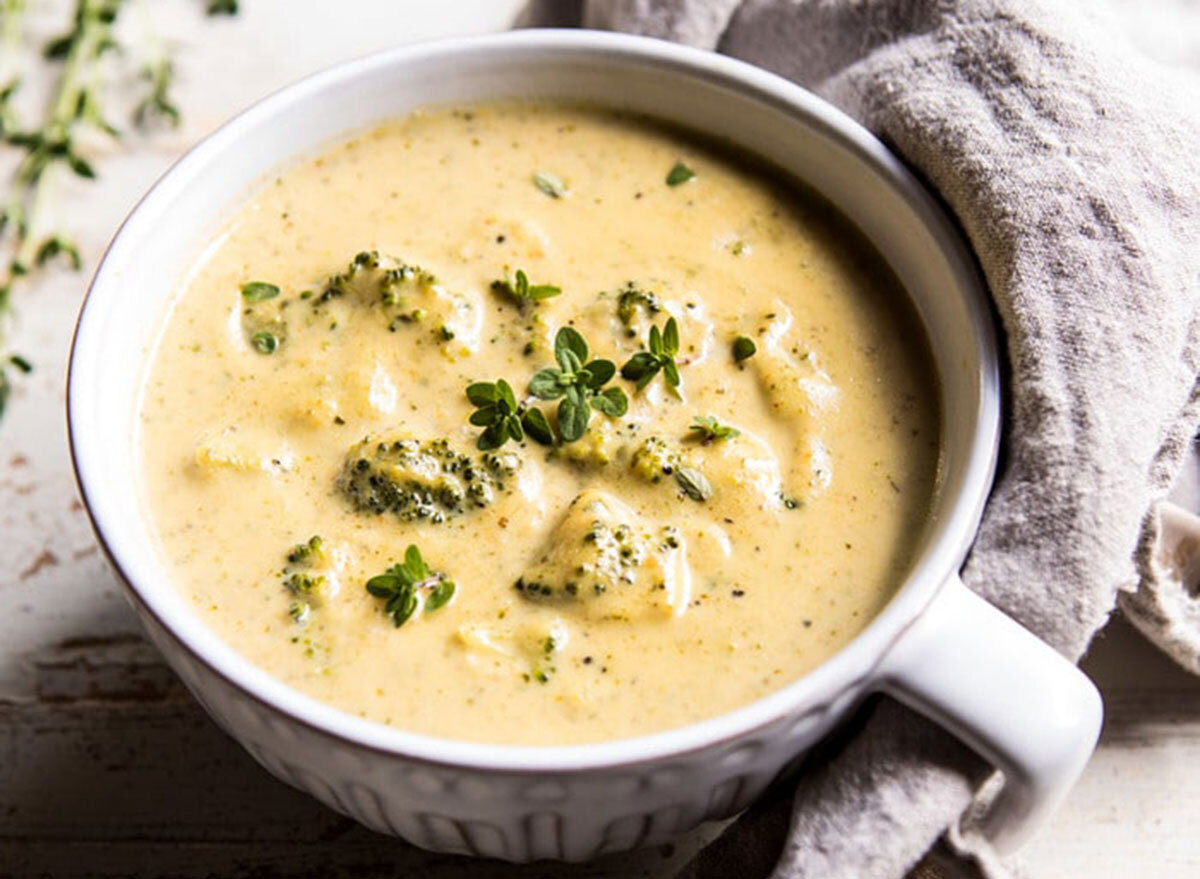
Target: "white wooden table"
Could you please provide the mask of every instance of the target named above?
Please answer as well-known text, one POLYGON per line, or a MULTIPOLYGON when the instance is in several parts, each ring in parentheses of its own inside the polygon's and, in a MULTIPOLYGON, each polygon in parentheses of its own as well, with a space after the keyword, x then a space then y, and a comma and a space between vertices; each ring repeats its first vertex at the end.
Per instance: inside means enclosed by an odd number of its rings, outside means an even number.
MULTIPOLYGON (((95 546, 70 476, 63 417, 63 375, 70 332, 86 279, 56 269, 20 293, 14 347, 32 355, 38 369, 20 385, 0 431, 0 769, 0 876, 338 877, 368 875, 590 877, 669 876, 710 834, 709 828, 678 844, 571 869, 554 866, 516 868, 430 855, 358 827, 270 778, 209 722, 146 643, 95 546)), ((187 145, 252 100, 312 70, 398 41, 507 28, 523 5, 521 0, 243 0, 239 19, 204 22, 199 0, 157 0, 147 5, 165 38, 179 44, 181 129, 147 140, 133 134, 122 146, 100 148, 98 183, 66 186, 64 223, 76 231, 89 266, 139 195, 187 145)), ((1200 834, 1193 832, 1200 805, 1200 681, 1177 669, 1118 620, 1099 640, 1085 664, 1105 693, 1109 713, 1102 745, 1064 811, 1019 860, 1033 877, 1191 877, 1200 875, 1200 834)), ((31 20, 43 37, 60 29, 65 0, 41 0, 31 20)))

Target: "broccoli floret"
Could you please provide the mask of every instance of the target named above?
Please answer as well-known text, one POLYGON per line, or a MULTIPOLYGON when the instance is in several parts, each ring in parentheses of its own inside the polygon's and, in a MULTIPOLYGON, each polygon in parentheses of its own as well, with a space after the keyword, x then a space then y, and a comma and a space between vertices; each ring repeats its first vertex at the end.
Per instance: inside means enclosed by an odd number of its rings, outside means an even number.
MULTIPOLYGON (((407 326, 424 325, 435 343, 442 346, 470 347, 477 343, 477 305, 469 296, 443 288, 431 272, 392 256, 382 255, 376 251, 362 251, 354 258, 344 272, 332 276, 320 285, 313 299, 314 313, 323 314, 323 309, 332 309, 336 299, 355 305, 380 308, 389 331, 396 332, 407 326)), ((337 326, 337 316, 334 312, 332 325, 337 326)))
POLYGON ((289 614, 300 623, 307 620, 312 609, 321 606, 328 596, 328 581, 325 575, 303 572, 293 572, 284 579, 284 587, 295 599, 289 607, 289 614))
POLYGON ((323 605, 333 591, 331 587, 332 559, 321 537, 315 535, 307 541, 296 545, 286 556, 286 564, 280 573, 284 589, 293 597, 289 607, 289 614, 297 623, 306 623, 314 609, 323 605))
POLYGON ((497 452, 470 455, 456 451, 446 439, 423 441, 408 439, 381 441, 367 438, 349 449, 337 486, 359 512, 378 514, 392 512, 404 521, 422 520, 438 524, 463 513, 488 506, 505 487, 521 463, 516 454, 497 452))
POLYGON ((287 560, 290 565, 300 567, 313 567, 327 564, 329 560, 328 553, 321 537, 315 535, 306 542, 298 544, 288 553, 287 560))
POLYGON ((515 581, 515 590, 529 600, 562 602, 603 618, 629 618, 648 613, 655 616, 668 612, 681 594, 680 583, 687 578, 681 556, 682 540, 675 526, 654 526, 625 505, 603 492, 590 490, 577 497, 558 526, 546 552, 515 581))
POLYGON ((662 311, 661 301, 655 293, 643 289, 634 282, 630 280, 621 290, 618 297, 617 313, 622 323, 627 327, 629 336, 633 337, 637 334, 630 326, 633 322, 639 308, 645 311, 647 316, 652 317, 662 311))
POLYGON ((682 453, 679 444, 656 436, 650 436, 645 439, 632 455, 631 468, 636 475, 647 482, 658 483, 663 477, 672 475, 682 463, 682 453))
POLYGON ((364 251, 357 254, 344 272, 331 276, 313 303, 318 306, 341 297, 354 297, 368 304, 380 304, 387 307, 403 306, 404 294, 411 289, 419 289, 436 284, 436 279, 432 274, 417 266, 409 265, 396 258, 382 255, 375 251, 364 251))

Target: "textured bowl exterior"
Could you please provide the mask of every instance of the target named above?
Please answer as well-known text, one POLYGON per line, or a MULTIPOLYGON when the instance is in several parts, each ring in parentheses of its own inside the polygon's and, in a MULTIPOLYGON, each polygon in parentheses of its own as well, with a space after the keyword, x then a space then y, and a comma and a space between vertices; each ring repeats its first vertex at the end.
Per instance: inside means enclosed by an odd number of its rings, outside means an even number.
POLYGON ((746 806, 879 683, 879 665, 958 569, 974 534, 993 473, 999 427, 999 379, 988 307, 971 257, 938 204, 885 147, 841 113, 791 83, 725 57, 646 39, 594 32, 527 32, 414 46, 370 56, 304 80, 245 112, 191 151, 143 199, 114 239, 85 299, 72 351, 67 397, 71 447, 81 495, 105 551, 155 644, 209 713, 271 773, 366 825, 430 849, 524 861, 548 858, 576 861, 669 839, 708 819, 727 817, 746 806), (909 577, 882 611, 853 642, 813 672, 749 705, 680 729, 600 744, 535 748, 436 739, 368 722, 310 699, 243 659, 206 626, 171 580, 141 494, 142 463, 135 437, 143 370, 183 267, 192 264, 246 191, 293 156, 322 149, 331 139, 423 105, 509 97, 571 99, 630 109, 731 141, 812 185, 860 227, 897 272, 927 330, 939 372, 943 412, 941 468, 930 518, 909 577))
POLYGON ((715 741, 706 747, 671 757, 590 771, 541 773, 489 771, 415 759, 404 755, 348 745, 344 740, 296 720, 231 684, 190 653, 136 598, 133 603, 152 640, 210 716, 272 775, 377 832, 397 836, 429 850, 523 862, 545 859, 579 862, 603 855, 668 841, 706 821, 727 818, 744 809, 848 711, 861 695, 864 681, 854 682, 827 703, 801 706, 749 735, 715 741))

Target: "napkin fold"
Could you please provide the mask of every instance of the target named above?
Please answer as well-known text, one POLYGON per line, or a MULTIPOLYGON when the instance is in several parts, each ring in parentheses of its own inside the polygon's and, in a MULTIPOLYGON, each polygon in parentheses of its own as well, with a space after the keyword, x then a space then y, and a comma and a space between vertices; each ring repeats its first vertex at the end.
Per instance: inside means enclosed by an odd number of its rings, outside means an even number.
MULTIPOLYGON (((1113 7, 1072 0, 585 0, 581 23, 661 37, 734 55, 791 78, 840 107, 881 138, 939 194, 964 229, 983 270, 1002 325, 1008 367, 1004 438, 998 478, 962 577, 970 587, 1076 661, 1119 599, 1139 627, 1195 671, 1200 671, 1200 602, 1187 586, 1200 572, 1200 529, 1189 537, 1187 514, 1162 504, 1191 451, 1200 423, 1200 83, 1196 70, 1149 57, 1128 39, 1129 28, 1113 7)), ((791 787, 791 808, 780 797, 746 813, 686 869, 687 877, 762 875, 858 879, 902 876, 939 841, 979 875, 1004 876, 1005 867, 963 820, 990 769, 950 735, 896 703, 880 698, 866 707, 853 733, 807 762, 791 787)))

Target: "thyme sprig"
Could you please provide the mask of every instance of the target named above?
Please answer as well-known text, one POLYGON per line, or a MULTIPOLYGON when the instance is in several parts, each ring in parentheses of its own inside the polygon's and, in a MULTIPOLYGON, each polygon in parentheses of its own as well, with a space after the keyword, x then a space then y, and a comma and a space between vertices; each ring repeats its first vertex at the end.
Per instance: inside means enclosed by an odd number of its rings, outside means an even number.
POLYGON ((547 367, 535 373, 529 384, 530 399, 518 401, 509 383, 504 380, 472 383, 466 390, 467 399, 477 408, 469 418, 471 424, 485 428, 477 441, 478 448, 485 450, 498 448, 510 439, 521 443, 527 434, 542 445, 553 445, 556 441, 555 433, 543 411, 533 404, 537 400, 561 400, 557 412, 557 438, 565 443, 574 442, 585 434, 593 409, 613 417, 624 415, 628 409, 628 398, 619 387, 603 387, 616 375, 616 367, 611 361, 600 359, 589 360, 589 347, 579 332, 570 327, 561 327, 555 335, 555 357, 559 367, 547 367))
POLYGON ((514 276, 493 281, 491 286, 494 291, 508 296, 514 299, 523 310, 533 303, 560 295, 563 291, 558 286, 546 284, 531 284, 526 273, 518 268, 514 276))
POLYGON ((719 440, 730 439, 740 436, 740 431, 733 426, 721 424, 716 417, 710 415, 706 416, 695 416, 689 431, 697 435, 699 442, 705 446, 719 440))
POLYGON ((181 115, 169 92, 174 81, 175 71, 171 57, 162 56, 149 62, 142 69, 140 77, 147 85, 147 92, 136 107, 133 115, 134 123, 140 128, 146 128, 157 122, 176 128, 180 124, 181 115))
MULTIPOLYGON (((126 0, 77 0, 71 30, 47 44, 42 55, 48 60, 63 63, 44 122, 34 127, 22 127, 12 108, 12 99, 21 85, 20 76, 15 74, 0 87, 0 129, 5 144, 23 150, 0 212, 0 247, 6 247, 9 263, 0 276, 0 341, 2 345, 4 325, 11 315, 13 289, 20 278, 60 256, 76 269, 82 264, 77 246, 63 233, 49 229, 49 187, 60 168, 86 180, 96 176, 93 167, 77 148, 78 134, 92 128, 113 136, 115 128, 103 118, 100 107, 100 60, 117 46, 111 30, 126 0)), ((4 0, 1 9, 5 55, 19 42, 24 0, 4 0)), ((0 410, 11 386, 0 365, 0 410)))
POLYGON ((403 563, 391 565, 385 573, 371 578, 365 584, 366 590, 373 596, 385 600, 384 613, 392 619, 394 626, 399 627, 410 619, 422 604, 426 613, 431 613, 446 605, 453 597, 456 591, 456 584, 445 573, 432 570, 424 560, 417 545, 408 545, 403 563))
POLYGON ((676 359, 680 349, 680 341, 678 327, 675 318, 670 317, 661 332, 657 326, 652 325, 649 331, 647 343, 648 349, 635 353, 621 368, 622 378, 636 382, 637 389, 641 391, 662 371, 665 380, 671 388, 677 389, 681 382, 676 359))
POLYGON ((557 413, 558 431, 564 443, 580 439, 586 431, 592 408, 612 417, 619 417, 628 410, 628 399, 620 387, 603 388, 616 374, 616 367, 611 361, 602 359, 588 360, 589 348, 582 335, 571 327, 561 327, 555 336, 555 358, 560 366, 544 368, 533 376, 529 385, 529 392, 539 399, 550 401, 561 399, 557 413))
POLYGON ((479 382, 469 385, 466 390, 467 399, 477 408, 469 418, 471 424, 485 428, 477 440, 477 447, 485 451, 501 447, 510 439, 519 442, 524 440, 526 432, 535 440, 544 444, 553 444, 553 434, 541 410, 529 406, 524 402, 518 402, 510 384, 502 378, 494 382, 479 382))
POLYGON ((757 351, 757 347, 753 340, 746 336, 738 336, 732 344, 732 354, 736 363, 740 363, 754 356, 757 351))

